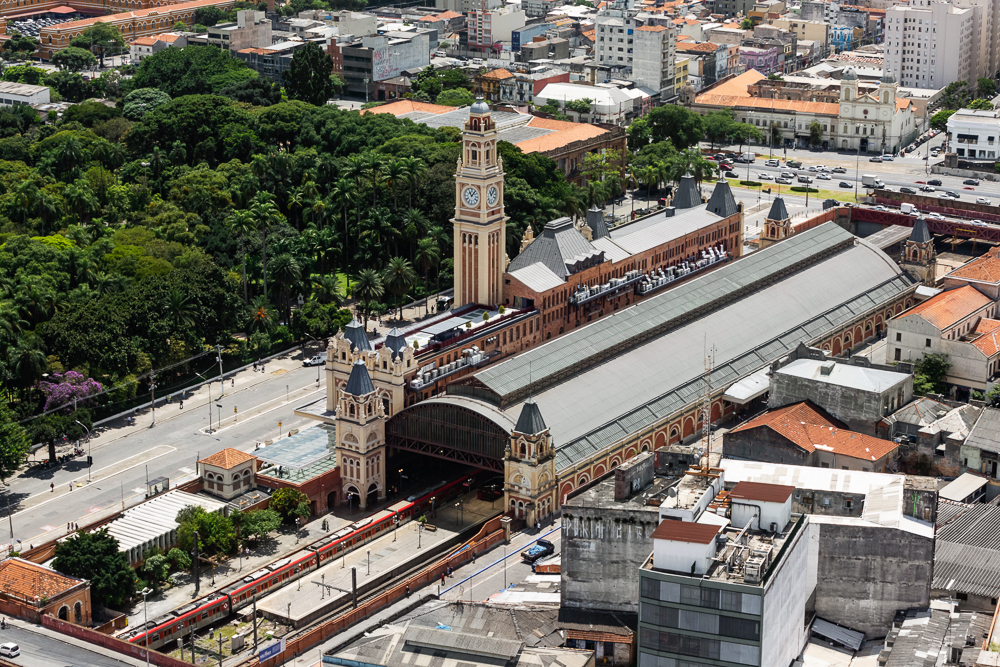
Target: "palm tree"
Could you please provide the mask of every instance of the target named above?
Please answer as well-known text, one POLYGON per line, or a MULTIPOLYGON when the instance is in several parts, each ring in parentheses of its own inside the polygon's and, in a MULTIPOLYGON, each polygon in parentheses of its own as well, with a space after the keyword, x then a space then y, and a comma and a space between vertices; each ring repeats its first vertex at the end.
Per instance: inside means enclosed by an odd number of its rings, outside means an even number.
POLYGON ((21 209, 22 217, 22 222, 26 222, 31 212, 35 208, 35 203, 39 195, 39 190, 35 182, 30 180, 23 180, 17 186, 15 192, 15 201, 17 208, 21 209))
POLYGON ((406 176, 406 166, 401 159, 395 159, 388 162, 385 166, 384 171, 386 184, 392 196, 393 202, 393 211, 398 211, 397 200, 397 188, 400 181, 405 180, 406 176))
MULTIPOLYGON (((289 194, 288 203, 288 207, 289 213, 293 212, 296 209, 303 211, 306 203, 306 198, 301 188, 299 188, 289 194)), ((302 224, 297 227, 300 231, 302 228, 302 224)))
MULTIPOLYGON (((385 288, 392 293, 400 300, 406 293, 417 281, 418 277, 411 263, 403 257, 395 257, 390 259, 388 264, 383 271, 382 281, 385 288)), ((397 302, 397 306, 401 305, 401 302, 397 302)))
POLYGON ((369 180, 372 186, 373 192, 372 206, 376 206, 376 200, 378 185, 385 181, 386 168, 386 164, 383 157, 373 151, 369 151, 361 155, 361 160, 363 167, 365 178, 369 180))
POLYGON ((266 155, 258 153, 253 156, 251 164, 251 172, 261 187, 266 187, 265 185, 271 174, 266 155))
POLYGON ((282 301, 284 306, 283 310, 286 323, 290 321, 291 293, 294 287, 301 281, 302 275, 301 267, 296 258, 288 252, 277 255, 272 261, 269 269, 275 282, 279 285, 282 301))
POLYGON ((270 333, 276 327, 274 310, 264 295, 258 295, 253 301, 251 305, 250 312, 247 322, 247 334, 249 335, 257 332, 270 333))
MULTIPOLYGON (((366 170, 365 163, 361 155, 356 154, 349 156, 343 170, 344 179, 353 180, 355 184, 355 192, 360 192, 362 181, 366 174, 366 170)), ((360 196, 356 196, 354 200, 356 211, 356 219, 358 224, 360 224, 360 196)))
POLYGON ((367 331, 367 326, 370 304, 383 296, 384 290, 382 279, 379 273, 371 269, 365 269, 358 274, 355 282, 353 294, 358 301, 362 311, 364 322, 364 327, 367 331))
POLYGON ((65 172, 78 168, 78 165, 85 164, 84 153, 79 141, 76 137, 71 137, 64 142, 59 154, 59 163, 62 165, 65 172))
POLYGON ((423 273, 425 289, 428 287, 428 275, 430 270, 437 267, 440 263, 441 255, 440 250, 437 244, 432 238, 420 238, 417 244, 414 260, 416 267, 423 273))
POLYGON ((312 282, 312 292, 309 299, 324 305, 333 304, 339 307, 342 305, 344 298, 339 282, 335 276, 326 275, 312 282))
POLYGON ((413 193, 425 175, 427 170, 426 164, 420 158, 412 157, 405 157, 400 159, 404 169, 404 178, 409 187, 409 207, 412 208, 413 204, 413 193))
POLYGON ((10 354, 11 370, 22 392, 29 390, 41 379, 47 365, 46 356, 37 346, 35 341, 22 340, 10 354))
POLYGON ((246 257, 245 242, 253 232, 257 230, 255 218, 252 213, 246 210, 236 210, 226 220, 225 224, 229 233, 239 239, 240 245, 242 272, 242 280, 244 292, 244 302, 249 304, 247 279, 246 272, 246 257))
POLYGON ((167 314, 177 329, 193 326, 196 311, 190 300, 190 295, 186 295, 178 287, 173 287, 168 294, 166 306, 167 314))
POLYGON ((261 235, 262 249, 263 290, 266 297, 267 293, 267 241, 275 225, 279 223, 282 217, 274 203, 275 197, 269 193, 258 193, 254 200, 250 210, 257 232, 261 235))
POLYGON ((412 255, 412 241, 420 237, 428 226, 428 221, 423 212, 416 208, 411 208, 404 212, 401 221, 403 225, 403 233, 405 237, 411 241, 411 257, 412 255))

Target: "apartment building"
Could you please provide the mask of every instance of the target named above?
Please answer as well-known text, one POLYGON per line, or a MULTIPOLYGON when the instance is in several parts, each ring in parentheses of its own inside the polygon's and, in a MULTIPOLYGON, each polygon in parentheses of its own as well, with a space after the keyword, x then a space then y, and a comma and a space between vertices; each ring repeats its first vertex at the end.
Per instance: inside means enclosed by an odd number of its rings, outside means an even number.
POLYGON ((511 41, 513 31, 525 27, 526 23, 526 15, 524 11, 513 6, 509 5, 500 9, 492 10, 478 10, 467 12, 468 46, 469 50, 489 52, 497 44, 511 41))
POLYGON ((920 88, 942 88, 955 81, 975 82, 984 72, 980 65, 981 35, 979 25, 983 20, 984 8, 979 6, 962 7, 944 2, 928 0, 911 0, 906 4, 890 7, 886 12, 884 70, 893 74, 902 86, 920 88))
POLYGON ((953 5, 960 8, 979 7, 982 11, 982 17, 976 24, 978 51, 978 63, 981 77, 994 77, 1000 67, 1000 13, 1000 0, 954 0, 953 5))
POLYGON ((956 153, 959 158, 996 160, 1000 151, 1000 115, 995 111, 960 109, 949 118, 947 125, 948 152, 956 153))
POLYGON ((637 85, 647 89, 653 94, 659 94, 662 101, 674 97, 676 46, 676 32, 672 26, 645 24, 643 20, 622 10, 607 10, 597 17, 595 24, 595 60, 598 65, 610 68, 611 72, 632 80, 637 85))

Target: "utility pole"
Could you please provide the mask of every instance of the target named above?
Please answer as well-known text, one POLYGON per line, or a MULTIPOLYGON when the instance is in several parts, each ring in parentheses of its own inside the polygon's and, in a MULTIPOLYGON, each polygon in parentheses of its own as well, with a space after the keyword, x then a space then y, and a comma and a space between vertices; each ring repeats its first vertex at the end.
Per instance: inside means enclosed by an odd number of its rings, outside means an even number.
POLYGON ((156 388, 155 379, 155 372, 151 372, 150 375, 151 406, 152 412, 152 420, 150 426, 151 427, 155 425, 155 386, 156 388))
POLYGON ((703 380, 703 388, 702 405, 700 410, 702 419, 702 440, 703 460, 700 462, 704 470, 708 468, 710 462, 711 444, 711 404, 712 392, 711 377, 714 361, 714 348, 709 352, 707 346, 707 335, 706 333, 705 348, 705 360, 703 380))
POLYGON ((200 569, 199 538, 198 531, 193 531, 195 543, 194 544, 194 574, 196 590, 195 591, 195 597, 197 597, 200 589, 200 569))
POLYGON ((356 568, 352 566, 352 597, 353 609, 357 609, 357 596, 356 573, 356 568))
POLYGON ((225 391, 224 377, 223 370, 223 366, 221 356, 221 345, 217 344, 216 346, 217 354, 217 360, 219 365, 220 373, 220 382, 222 386, 221 395, 224 395, 225 391))
MULTIPOLYGON (((190 637, 191 635, 191 656, 192 654, 191 663, 196 665, 196 660, 195 627, 192 623, 190 637)), ((182 659, 183 661, 183 654, 182 659)))
POLYGON ((219 652, 218 657, 219 667, 222 667, 223 662, 222 661, 223 656, 222 653, 222 646, 223 638, 220 632, 218 638, 219 648, 219 652))
POLYGON ((12 517, 9 503, 9 499, 7 499, 7 503, 8 517, 10 525, 10 536, 12 540, 14 538, 14 534, 12 522, 12 517))
POLYGON ((253 611, 253 617, 254 639, 254 653, 257 653, 258 641, 257 633, 256 608, 256 602, 255 591, 252 597, 253 611))

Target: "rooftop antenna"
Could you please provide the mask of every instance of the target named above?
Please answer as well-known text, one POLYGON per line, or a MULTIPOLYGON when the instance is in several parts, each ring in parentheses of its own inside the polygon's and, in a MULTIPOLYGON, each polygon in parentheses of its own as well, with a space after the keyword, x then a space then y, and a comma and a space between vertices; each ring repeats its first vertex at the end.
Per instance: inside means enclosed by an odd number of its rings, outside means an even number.
POLYGON ((702 438, 700 464, 703 470, 707 470, 710 462, 711 440, 711 414, 712 386, 711 377, 714 364, 714 346, 708 349, 707 342, 707 334, 706 332, 704 345, 705 349, 702 404, 700 410, 702 422, 702 438))

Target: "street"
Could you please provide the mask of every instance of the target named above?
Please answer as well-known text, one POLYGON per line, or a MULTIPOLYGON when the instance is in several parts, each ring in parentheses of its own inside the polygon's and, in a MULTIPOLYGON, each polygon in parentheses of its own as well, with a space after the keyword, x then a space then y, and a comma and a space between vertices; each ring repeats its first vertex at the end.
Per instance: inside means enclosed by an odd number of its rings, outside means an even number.
MULTIPOLYGON (((82 525, 122 507, 132 505, 146 495, 145 481, 165 475, 174 487, 180 478, 194 478, 197 460, 229 447, 251 452, 257 444, 313 422, 293 415, 294 408, 317 398, 325 391, 325 378, 317 384, 318 367, 301 367, 302 352, 267 363, 264 375, 248 369, 237 374, 234 385, 227 379, 224 395, 220 397, 220 382, 214 382, 192 393, 181 409, 176 400, 157 408, 155 426, 149 411, 138 415, 133 426, 120 424, 95 435, 89 447, 94 461, 89 485, 85 455, 50 469, 30 467, 8 480, 2 500, 12 513, 7 526, 0 531, 0 539, 27 547, 66 535, 69 521, 82 525), (208 432, 209 422, 216 432, 208 432)), ((45 449, 34 456, 46 459, 45 449)), ((306 355, 316 354, 319 350, 307 349, 306 355)))
POLYGON ((123 655, 119 657, 112 653, 104 654, 101 649, 89 650, 84 642, 75 641, 70 643, 49 635, 8 624, 7 630, 0 630, 0 643, 14 642, 20 647, 20 656, 8 659, 15 663, 24 667, 121 667, 125 665, 139 665, 145 663, 123 655))
POLYGON ((470 601, 483 601, 513 585, 519 584, 533 574, 531 565, 523 561, 519 554, 541 536, 556 546, 555 555, 560 553, 561 530, 552 531, 552 527, 544 527, 540 534, 533 531, 526 533, 518 533, 512 536, 510 544, 504 547, 498 546, 478 559, 475 564, 469 564, 458 570, 440 599, 451 601, 463 600, 470 601))

